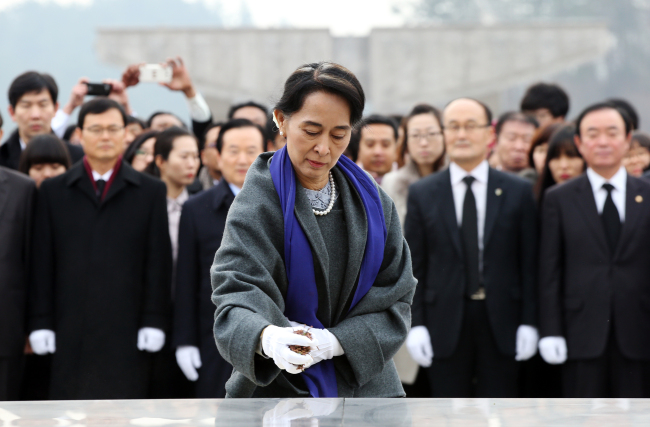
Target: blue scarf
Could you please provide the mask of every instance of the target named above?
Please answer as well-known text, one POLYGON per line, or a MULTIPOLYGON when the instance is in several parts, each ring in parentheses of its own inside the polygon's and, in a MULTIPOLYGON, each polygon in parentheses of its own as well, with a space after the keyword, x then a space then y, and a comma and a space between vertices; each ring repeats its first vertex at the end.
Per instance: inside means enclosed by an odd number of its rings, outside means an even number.
MULTIPOLYGON (((285 146, 273 155, 270 170, 274 185, 279 196, 284 218, 284 260, 288 283, 284 314, 291 320, 321 329, 325 328, 316 315, 318 308, 318 292, 315 278, 313 254, 307 238, 294 213, 297 182, 293 167, 285 146)), ((373 285, 382 263, 387 233, 381 200, 374 182, 363 170, 345 156, 341 156, 337 164, 357 191, 362 200, 368 222, 367 239, 359 276, 358 285, 350 306, 350 310, 363 298, 373 285)), ((333 360, 323 360, 301 373, 312 397, 338 397, 336 376, 333 360)))

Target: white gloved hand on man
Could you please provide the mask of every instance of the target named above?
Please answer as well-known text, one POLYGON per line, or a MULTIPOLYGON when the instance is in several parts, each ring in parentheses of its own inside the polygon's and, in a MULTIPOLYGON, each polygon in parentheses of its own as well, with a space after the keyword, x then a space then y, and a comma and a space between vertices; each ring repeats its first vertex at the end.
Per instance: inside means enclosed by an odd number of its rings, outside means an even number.
POLYGON ((567 359, 567 347, 565 338, 560 336, 548 337, 542 338, 539 342, 539 350, 542 357, 548 364, 563 364, 567 359))
POLYGON ((537 330, 535 327, 527 325, 520 325, 517 331, 516 338, 516 352, 515 361, 524 361, 529 359, 535 355, 537 351, 537 347, 539 339, 539 335, 537 330))
POLYGON ((426 326, 417 326, 412 328, 407 337, 406 344, 408 350, 413 360, 423 367, 428 367, 431 365, 434 354, 429 333, 426 326))
MULTIPOLYGON (((290 324, 295 328, 299 328, 309 332, 316 341, 318 342, 317 349, 311 351, 310 355, 313 359, 312 365, 324 360, 328 360, 334 357, 343 355, 344 351, 339 341, 331 332, 326 329, 313 328, 309 326, 296 322, 290 321, 290 324)), ((306 369, 309 366, 305 366, 306 369)))
POLYGON ((192 381, 196 381, 199 377, 197 369, 201 368, 202 364, 199 349, 194 346, 179 346, 177 349, 175 354, 178 365, 188 380, 192 381))
POLYGON ((163 347, 165 342, 165 334, 162 330, 155 328, 148 327, 144 327, 139 330, 138 335, 138 339, 137 346, 139 350, 144 351, 152 352, 152 353, 160 351, 163 347))
POLYGON ((293 327, 285 327, 285 328, 269 325, 263 331, 261 337, 262 348, 264 353, 269 357, 273 359, 276 365, 279 368, 293 374, 297 374, 313 364, 313 358, 309 355, 302 355, 293 351, 288 347, 291 345, 310 347, 310 351, 316 350, 318 343, 316 339, 311 340, 305 336, 295 334, 293 327))
POLYGON ((40 355, 44 355, 50 353, 55 353, 56 347, 55 332, 51 330, 42 329, 40 330, 36 330, 30 333, 29 338, 30 344, 35 354, 40 355))

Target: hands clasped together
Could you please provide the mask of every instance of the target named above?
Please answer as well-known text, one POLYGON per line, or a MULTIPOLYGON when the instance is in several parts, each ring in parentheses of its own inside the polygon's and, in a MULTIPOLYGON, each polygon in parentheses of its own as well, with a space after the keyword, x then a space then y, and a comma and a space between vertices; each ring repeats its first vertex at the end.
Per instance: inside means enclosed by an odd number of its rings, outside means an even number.
POLYGON ((262 333, 261 339, 262 349, 265 355, 273 359, 275 363, 280 369, 292 374, 297 374, 319 362, 343 355, 344 351, 337 338, 329 330, 313 328, 296 322, 290 322, 293 327, 279 327, 272 325, 268 326, 262 333), (308 353, 302 354, 291 349, 290 346, 303 347, 308 353), (296 332, 309 332, 311 339, 306 336, 296 332))

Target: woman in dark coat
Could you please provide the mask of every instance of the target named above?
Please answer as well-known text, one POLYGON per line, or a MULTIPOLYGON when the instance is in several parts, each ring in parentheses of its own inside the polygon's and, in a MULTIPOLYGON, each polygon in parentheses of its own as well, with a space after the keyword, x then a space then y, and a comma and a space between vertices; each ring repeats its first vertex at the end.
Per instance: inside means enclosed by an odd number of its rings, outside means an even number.
POLYGON ((288 78, 283 95, 274 112, 274 121, 288 144, 278 152, 262 154, 249 169, 244 187, 233 203, 227 221, 222 242, 212 268, 213 301, 216 307, 214 332, 219 352, 235 369, 226 386, 227 397, 399 397, 404 395, 392 358, 406 338, 410 325, 410 307, 416 284, 412 271, 410 255, 393 202, 364 171, 342 155, 349 143, 352 127, 360 121, 365 100, 363 90, 355 76, 342 66, 328 62, 303 65, 288 78))

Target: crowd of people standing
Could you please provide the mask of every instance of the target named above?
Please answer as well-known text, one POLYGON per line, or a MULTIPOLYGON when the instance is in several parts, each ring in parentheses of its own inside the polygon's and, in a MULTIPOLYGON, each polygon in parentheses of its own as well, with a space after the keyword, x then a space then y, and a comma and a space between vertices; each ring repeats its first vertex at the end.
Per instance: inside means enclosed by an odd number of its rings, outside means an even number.
MULTIPOLYGON (((650 182, 643 176, 650 167, 650 135, 641 131, 635 109, 623 99, 611 99, 589 106, 569 122, 569 96, 556 84, 538 83, 528 88, 518 111, 507 111, 495 118, 487 105, 470 97, 451 100, 443 109, 427 104, 416 104, 407 115, 369 115, 341 135, 343 154, 365 171, 394 205, 418 285, 412 298, 410 331, 383 357, 395 363, 406 397, 650 397, 650 265, 645 261, 650 252, 650 182)), ((79 79, 64 107, 59 108, 57 83, 47 74, 31 71, 16 77, 8 90, 10 116, 18 127, 0 145, 0 291, 4 293, 0 339, 0 400, 225 397, 236 354, 220 354, 225 345, 214 310, 221 296, 218 253, 230 209, 246 182, 247 173, 261 153, 280 151, 287 142, 282 112, 252 101, 234 105, 222 121, 216 121, 180 57, 166 62, 173 75, 167 89, 184 93, 191 119, 189 126, 171 112, 157 111, 144 121, 130 106, 127 89, 139 83, 139 63, 128 67, 120 80, 106 80, 111 94, 86 100, 88 79, 79 79), (69 124, 71 115, 78 110, 77 123, 69 124)), ((317 189, 308 197, 328 208, 330 185, 325 196, 317 189)), ((344 341, 338 357, 357 357, 344 341)), ((241 221, 255 221, 256 212, 241 213, 241 221)), ((347 246, 339 252, 352 260, 356 255, 347 246)), ((241 236, 238 245, 252 244, 241 236)))

